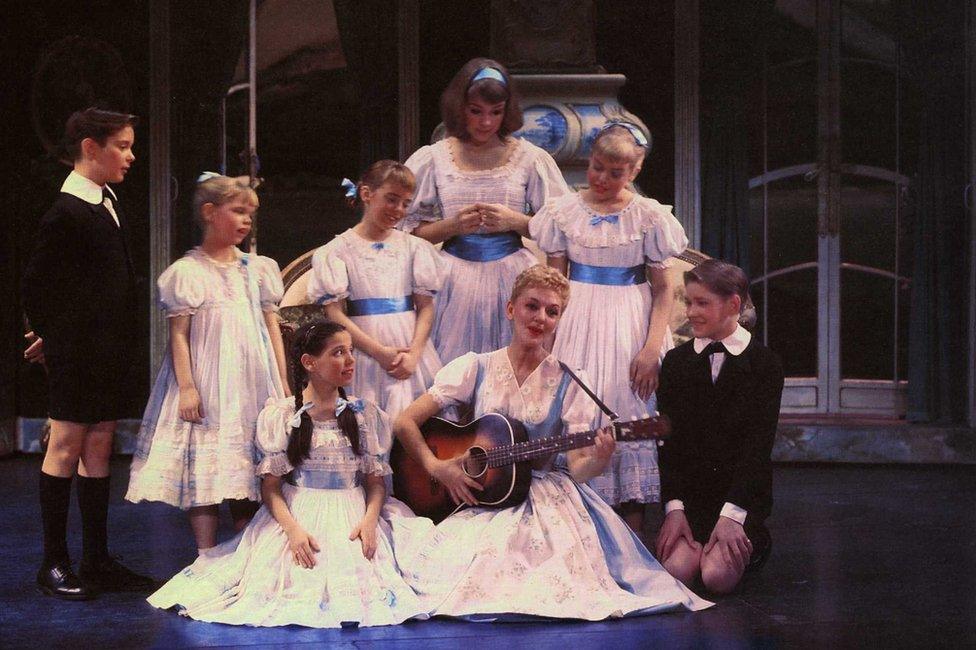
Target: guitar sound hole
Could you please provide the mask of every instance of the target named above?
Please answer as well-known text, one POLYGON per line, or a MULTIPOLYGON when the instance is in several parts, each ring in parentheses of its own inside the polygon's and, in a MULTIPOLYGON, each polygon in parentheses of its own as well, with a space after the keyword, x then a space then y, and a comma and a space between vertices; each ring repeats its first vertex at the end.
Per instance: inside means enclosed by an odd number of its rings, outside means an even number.
POLYGON ((481 477, 485 473, 488 468, 488 462, 486 450, 480 447, 471 447, 467 457, 462 464, 462 468, 467 475, 473 478, 481 477))

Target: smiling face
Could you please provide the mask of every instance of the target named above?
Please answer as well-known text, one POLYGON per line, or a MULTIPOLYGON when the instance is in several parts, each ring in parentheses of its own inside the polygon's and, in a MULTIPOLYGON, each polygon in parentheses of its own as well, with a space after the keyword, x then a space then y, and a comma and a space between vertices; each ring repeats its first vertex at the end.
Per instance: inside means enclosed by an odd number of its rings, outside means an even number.
POLYGON ((553 332, 561 316, 564 306, 563 298, 556 290, 540 286, 528 286, 511 301, 507 305, 507 318, 513 322, 513 341, 526 345, 542 345, 547 336, 553 332))
POLYGON ((104 145, 100 145, 97 141, 91 138, 85 138, 81 144, 81 148, 92 177, 93 181, 100 185, 107 183, 118 183, 123 180, 135 158, 133 151, 134 137, 134 129, 130 126, 126 126, 108 137, 104 145))
POLYGON ((473 144, 485 144, 497 134, 502 124, 506 106, 506 102, 490 103, 476 97, 468 99, 464 107, 465 126, 468 138, 473 144))
POLYGON ((698 282, 690 282, 685 284, 685 294, 686 314, 696 338, 708 338, 714 340, 721 340, 732 334, 736 328, 741 306, 741 298, 735 294, 727 298, 721 296, 711 291, 704 285, 698 282))
POLYGON ((324 347, 319 355, 303 354, 300 361, 308 373, 310 381, 318 380, 332 386, 345 387, 351 384, 354 376, 355 362, 351 335, 346 330, 335 333, 327 339, 324 347))
POLYGON ((598 154, 594 153, 590 156, 587 172, 587 180, 591 194, 597 201, 604 200, 610 200, 618 196, 635 177, 638 171, 635 164, 624 162, 616 162, 598 154))
POLYGON ((363 221, 375 228, 383 230, 393 229, 404 217, 412 199, 413 190, 390 179, 374 190, 364 185, 360 191, 360 197, 365 207, 363 221))
POLYGON ((252 225, 252 218, 257 208, 248 192, 241 192, 221 204, 207 203, 202 206, 202 216, 206 229, 206 237, 215 244, 225 246, 238 245, 249 235, 252 225))

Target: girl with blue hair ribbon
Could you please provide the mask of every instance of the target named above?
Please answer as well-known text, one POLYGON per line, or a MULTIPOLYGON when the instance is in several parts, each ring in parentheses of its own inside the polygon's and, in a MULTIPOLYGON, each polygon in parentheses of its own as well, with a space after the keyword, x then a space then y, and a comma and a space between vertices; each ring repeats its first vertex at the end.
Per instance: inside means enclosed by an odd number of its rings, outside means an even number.
POLYGON ((258 415, 267 398, 287 395, 284 351, 276 307, 284 292, 279 269, 274 259, 242 253, 237 247, 249 234, 259 199, 245 177, 237 179, 205 171, 198 180, 193 202, 195 214, 203 228, 203 241, 166 269, 157 280, 160 302, 169 323, 169 348, 146 406, 133 457, 126 499, 133 502, 162 501, 187 511, 199 553, 203 554, 217 543, 218 505, 227 499, 237 531, 252 517, 260 497, 254 462, 254 437, 258 415))
MULTIPOLYGON (((644 134, 633 123, 610 122, 595 136, 587 172, 588 189, 552 200, 531 219, 530 231, 552 266, 570 277, 573 299, 568 305, 554 340, 553 354, 571 366, 585 369, 594 382, 591 388, 623 419, 639 419, 656 413, 655 391, 662 357, 673 345, 668 325, 674 293, 667 273, 668 259, 684 250, 688 242, 682 227, 668 207, 651 198, 640 196, 627 187, 641 169, 648 142, 644 134)), ((656 441, 619 442, 607 469, 588 484, 621 514, 638 535, 642 535, 644 504, 661 500, 656 441)), ((599 412, 592 424, 593 428, 607 424, 599 412)))
POLYGON ((358 370, 352 388, 354 393, 372 401, 392 416, 396 416, 431 384, 442 364, 429 338, 434 315, 434 297, 444 281, 445 264, 429 242, 396 229, 410 203, 415 183, 414 175, 404 164, 391 160, 382 160, 373 164, 363 175, 359 183, 344 182, 351 204, 364 207, 360 223, 340 234, 313 254, 311 275, 308 285, 308 299, 314 304, 323 305, 326 318, 344 326, 353 337, 358 370))
POLYGON ((529 215, 542 207, 548 199, 570 192, 553 158, 539 147, 510 135, 522 127, 522 112, 507 69, 492 59, 476 58, 463 65, 441 96, 441 113, 448 137, 418 150, 406 162, 418 178, 414 197, 401 228, 435 244, 443 242, 442 254, 449 272, 437 300, 432 339, 444 364, 468 352, 488 352, 505 346, 512 336, 505 315, 505 307, 518 273, 538 262, 532 253, 523 246, 521 236, 528 236, 529 215))

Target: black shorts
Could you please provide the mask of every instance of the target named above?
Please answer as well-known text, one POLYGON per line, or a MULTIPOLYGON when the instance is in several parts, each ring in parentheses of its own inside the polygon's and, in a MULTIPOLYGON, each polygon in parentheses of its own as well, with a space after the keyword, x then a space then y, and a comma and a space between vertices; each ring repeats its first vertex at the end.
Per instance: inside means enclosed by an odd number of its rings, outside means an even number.
POLYGON ((49 417, 56 420, 88 424, 118 420, 124 416, 124 403, 123 396, 128 363, 124 354, 117 352, 113 355, 101 355, 95 358, 81 354, 65 354, 45 355, 48 378, 49 417))

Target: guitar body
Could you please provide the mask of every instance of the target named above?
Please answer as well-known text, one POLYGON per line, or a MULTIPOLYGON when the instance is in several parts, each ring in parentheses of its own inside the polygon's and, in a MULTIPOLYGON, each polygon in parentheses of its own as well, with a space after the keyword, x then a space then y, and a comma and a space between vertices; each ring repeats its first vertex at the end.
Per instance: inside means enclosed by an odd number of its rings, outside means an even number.
MULTIPOLYGON (((447 460, 471 453, 463 466, 467 474, 482 485, 482 490, 474 493, 482 506, 500 508, 520 504, 527 496, 531 479, 531 461, 507 464, 499 467, 487 467, 486 456, 492 449, 524 442, 528 439, 524 426, 518 421, 496 413, 489 413, 466 425, 461 426, 439 418, 431 418, 421 428, 425 441, 438 459, 447 460)), ((442 521, 457 508, 444 486, 432 478, 397 442, 391 453, 391 463, 394 467, 393 480, 394 496, 409 505, 416 514, 430 518, 436 523, 442 521)))

